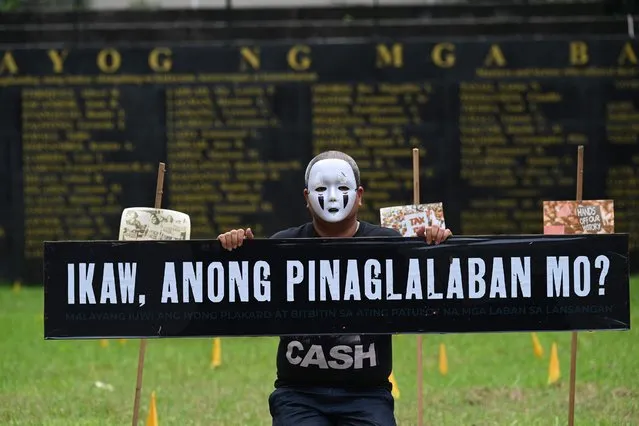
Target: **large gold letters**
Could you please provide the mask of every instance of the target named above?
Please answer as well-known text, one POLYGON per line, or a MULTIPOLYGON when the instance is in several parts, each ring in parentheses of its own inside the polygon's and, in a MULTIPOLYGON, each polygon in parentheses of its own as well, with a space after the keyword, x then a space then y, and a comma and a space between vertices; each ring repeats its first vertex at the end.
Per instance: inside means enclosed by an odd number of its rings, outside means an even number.
POLYGON ((68 51, 64 50, 60 52, 54 49, 48 50, 48 55, 52 63, 53 71, 54 73, 59 74, 64 71, 64 62, 68 55, 68 51))
POLYGON ((589 58, 588 49, 588 45, 584 42, 579 41, 575 41, 570 43, 569 53, 570 65, 587 65, 589 58))
POLYGON ((309 46, 303 45, 294 45, 289 51, 287 57, 287 61, 290 68, 297 71, 307 70, 311 64, 310 52, 311 50, 309 46))
POLYGON ((0 62, 0 76, 6 73, 13 74, 18 74, 18 67, 14 57, 11 51, 8 51, 4 53, 0 62))
POLYGON ((171 57, 172 53, 171 49, 167 48, 154 48, 150 53, 148 59, 149 66, 153 71, 158 72, 167 72, 171 70, 173 63, 171 57))
POLYGON ((97 56, 97 64, 100 71, 107 73, 114 73, 120 68, 121 64, 121 56, 119 52, 114 49, 108 48, 100 51, 97 56))
POLYGON ((494 65, 502 67, 506 65, 506 60, 500 46, 496 44, 492 44, 486 57, 485 56, 484 65, 486 66, 490 66, 494 65))
POLYGON ((618 58, 618 63, 621 65, 625 65, 629 64, 636 65, 638 64, 637 55, 629 41, 624 44, 624 45, 618 58))
POLYGON ((441 68, 449 68, 455 65, 456 58, 454 53, 455 47, 452 43, 440 43, 435 45, 431 52, 431 59, 435 65, 441 68))
POLYGON ((403 65, 403 45, 399 43, 395 43, 390 50, 386 45, 382 44, 378 44, 377 46, 376 67, 381 68, 391 66, 398 68, 401 68, 403 65))
MULTIPOLYGON (((423 50, 423 54, 430 54, 431 63, 438 68, 453 69, 462 61, 464 67, 506 67, 508 62, 500 45, 496 43, 490 44, 484 54, 482 63, 468 63, 456 50, 456 45, 450 42, 441 42, 423 50)), ((402 68, 411 57, 406 57, 405 44, 398 42, 380 43, 373 46, 375 50, 375 67, 380 68, 402 68)), ((310 69, 313 63, 311 46, 303 44, 297 44, 290 47, 286 53, 285 61, 288 68, 295 71, 305 71, 310 69)), ((99 72, 112 74, 118 72, 126 58, 126 53, 122 53, 114 48, 104 48, 95 54, 96 67, 99 72)), ((172 49, 168 47, 157 47, 148 50, 148 70, 154 72, 172 72, 175 61, 172 49)), ((242 72, 262 69, 261 50, 259 46, 240 46, 237 51, 239 59, 237 71, 242 72)), ((588 42, 575 40, 566 43, 567 66, 590 66, 590 54, 588 42)), ((43 52, 48 58, 48 71, 53 74, 64 74, 67 60, 75 52, 67 49, 49 49, 43 52)), ((616 66, 639 66, 639 46, 631 41, 627 41, 617 47, 616 66)), ((0 53, 0 75, 16 75, 20 73, 31 74, 39 71, 31 70, 25 71, 20 68, 20 56, 16 56, 15 51, 7 50, 0 53)), ((597 64, 606 67, 614 64, 597 64)))
POLYGON ((259 47, 255 48, 251 48, 245 46, 240 48, 241 61, 240 64, 240 70, 245 71, 249 67, 254 70, 259 70, 261 65, 260 55, 260 51, 259 47))

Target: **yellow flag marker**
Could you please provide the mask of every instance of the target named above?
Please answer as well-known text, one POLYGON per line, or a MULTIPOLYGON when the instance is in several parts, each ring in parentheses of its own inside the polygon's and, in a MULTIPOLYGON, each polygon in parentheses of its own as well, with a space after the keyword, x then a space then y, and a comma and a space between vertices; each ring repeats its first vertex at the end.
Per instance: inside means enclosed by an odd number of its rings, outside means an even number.
POLYGON ((446 353, 446 349, 444 343, 440 343, 439 348, 439 368, 440 374, 445 375, 447 375, 448 371, 448 362, 446 353))
POLYGON ((554 341, 551 348, 550 363, 549 362, 548 380, 548 384, 552 384, 558 381, 561 376, 560 371, 559 360, 557 352, 557 345, 554 341))
POLYGON ((18 293, 20 292, 22 287, 21 282, 20 280, 16 280, 15 282, 14 280, 13 286, 12 288, 14 293, 18 293))
POLYGON ((391 382, 392 386, 392 395, 395 399, 399 399, 400 397, 400 391, 396 380, 392 371, 389 377, 389 381, 391 382))
POLYGON ((100 345, 102 348, 106 348, 109 344, 109 341, 106 339, 100 339, 100 345))
POLYGON ((119 343, 122 345, 126 344, 127 339, 119 339, 119 343))
POLYGON ((151 395, 151 402, 150 404, 149 411, 146 422, 146 426, 157 426, 159 425, 156 404, 156 400, 155 391, 153 391, 151 395))
POLYGON ((543 358, 543 355, 544 351, 542 346, 538 338, 537 334, 533 332, 532 335, 533 349, 534 355, 538 358, 543 358))
POLYGON ((211 368, 215 368, 221 365, 221 340, 218 336, 213 339, 213 347, 212 351, 211 368))

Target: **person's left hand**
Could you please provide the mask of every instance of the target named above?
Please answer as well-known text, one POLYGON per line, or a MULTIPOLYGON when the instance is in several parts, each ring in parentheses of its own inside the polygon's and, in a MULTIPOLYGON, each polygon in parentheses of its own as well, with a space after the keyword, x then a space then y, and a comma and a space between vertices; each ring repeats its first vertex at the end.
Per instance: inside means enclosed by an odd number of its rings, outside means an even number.
POLYGON ((427 244, 436 243, 434 244, 439 244, 447 239, 452 236, 452 232, 448 229, 437 226, 421 226, 415 230, 417 236, 425 238, 427 244))

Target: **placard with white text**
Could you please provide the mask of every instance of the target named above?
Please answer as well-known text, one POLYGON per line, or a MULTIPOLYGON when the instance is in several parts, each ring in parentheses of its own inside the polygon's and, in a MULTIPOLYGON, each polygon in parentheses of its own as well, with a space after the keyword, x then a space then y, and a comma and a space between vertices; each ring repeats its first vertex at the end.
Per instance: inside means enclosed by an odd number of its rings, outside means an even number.
POLYGON ((557 235, 566 234, 572 235, 589 233, 600 234, 609 234, 614 233, 614 200, 589 200, 579 201, 563 200, 561 201, 543 201, 543 212, 544 234, 553 234, 557 235))
POLYGON ((154 241, 98 241, 44 242, 45 338, 69 338, 263 336, 340 334, 449 333, 592 330, 626 330, 630 327, 629 302, 628 234, 553 235, 451 237, 445 244, 429 245, 420 238, 392 237, 357 238, 263 239, 246 240, 242 247, 232 251, 224 250, 218 240, 154 241))

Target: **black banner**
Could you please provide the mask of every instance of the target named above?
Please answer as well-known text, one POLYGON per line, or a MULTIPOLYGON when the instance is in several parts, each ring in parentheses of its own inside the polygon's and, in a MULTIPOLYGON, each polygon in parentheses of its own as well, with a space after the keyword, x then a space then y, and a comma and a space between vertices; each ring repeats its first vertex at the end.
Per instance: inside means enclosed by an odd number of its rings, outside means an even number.
POLYGON ((453 333, 590 330, 626 330, 630 328, 628 238, 625 234, 606 235, 551 236, 455 237, 440 245, 428 245, 418 238, 312 239, 248 239, 240 249, 227 251, 215 240, 116 242, 47 242, 44 249, 45 339, 70 338, 252 336, 322 334, 453 333))
POLYGON ((11 247, 0 235, 0 248, 14 255, 1 257, 0 282, 10 263, 27 283, 41 283, 42 241, 115 239, 122 210, 130 206, 153 206, 157 165, 162 160, 168 168, 163 206, 190 214, 193 238, 212 238, 231 228, 250 226, 261 237, 308 220, 302 196, 303 170, 314 154, 327 149, 345 150, 359 162, 365 193, 361 219, 379 224, 379 208, 412 203, 412 147, 420 147, 421 201, 443 201, 446 225, 459 235, 542 234, 542 201, 575 198, 577 145, 585 145, 584 199, 615 199, 615 231, 628 233, 631 256, 639 255, 639 62, 639 42, 624 37, 519 39, 395 39, 366 41, 345 38, 339 42, 298 40, 225 44, 91 45, 0 49, 0 86, 7 111, 0 116, 0 153, 9 146, 15 163, 11 176, 11 208, 0 207, 0 229, 11 226, 11 247))

